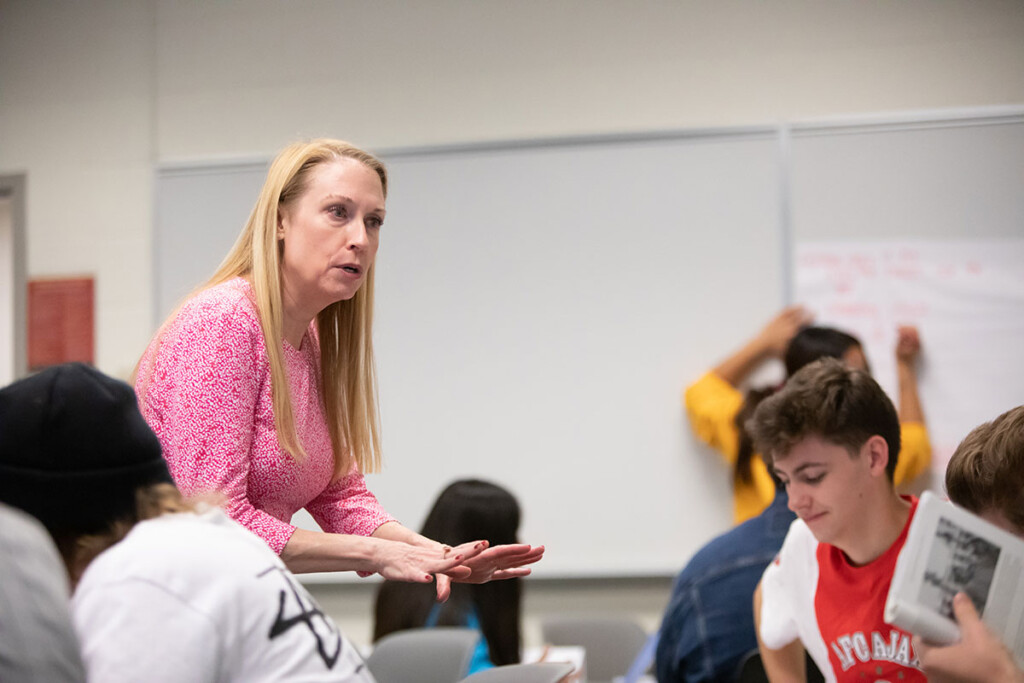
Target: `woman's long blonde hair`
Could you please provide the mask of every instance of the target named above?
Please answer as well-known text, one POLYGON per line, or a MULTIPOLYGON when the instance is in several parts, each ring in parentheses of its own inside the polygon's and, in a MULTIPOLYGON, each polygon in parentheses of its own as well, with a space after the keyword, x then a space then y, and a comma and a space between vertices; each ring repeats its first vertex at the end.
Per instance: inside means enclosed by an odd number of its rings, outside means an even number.
MULTIPOLYGON (((201 291, 237 277, 245 277, 251 280, 270 367, 273 409, 278 440, 282 449, 299 459, 306 456, 297 435, 282 351, 283 333, 280 251, 277 230, 280 207, 298 198, 307 188, 312 171, 321 164, 343 158, 356 159, 378 174, 385 199, 387 195, 387 174, 384 165, 374 156, 344 141, 329 139, 317 139, 289 145, 272 162, 258 199, 241 234, 210 280, 196 291, 201 291)), ((375 371, 372 344, 374 269, 372 264, 367 270, 364 282, 352 299, 335 302, 319 313, 316 324, 321 355, 321 388, 328 428, 333 447, 336 477, 349 472, 353 459, 363 472, 377 472, 381 464, 375 371)))

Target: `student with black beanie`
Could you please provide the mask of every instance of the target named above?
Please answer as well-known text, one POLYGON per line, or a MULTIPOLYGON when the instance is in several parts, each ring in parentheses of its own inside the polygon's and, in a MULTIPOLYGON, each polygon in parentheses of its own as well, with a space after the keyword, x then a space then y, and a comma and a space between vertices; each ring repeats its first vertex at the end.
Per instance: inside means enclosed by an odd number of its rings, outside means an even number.
POLYGON ((205 511, 184 501, 172 484, 158 441, 140 414, 132 388, 81 363, 52 367, 0 390, 0 501, 22 510, 39 520, 55 540, 73 586, 71 613, 90 681, 373 681, 360 656, 266 544, 213 507, 205 511))

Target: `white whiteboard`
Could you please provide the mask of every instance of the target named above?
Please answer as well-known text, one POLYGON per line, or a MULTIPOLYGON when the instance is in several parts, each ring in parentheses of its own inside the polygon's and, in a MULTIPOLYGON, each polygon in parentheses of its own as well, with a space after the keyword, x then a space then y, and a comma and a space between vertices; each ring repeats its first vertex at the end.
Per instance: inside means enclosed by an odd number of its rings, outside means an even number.
MULTIPOLYGON (((418 528, 435 493, 455 477, 482 476, 504 484, 519 496, 525 512, 523 539, 549 547, 538 577, 673 575, 701 544, 731 524, 729 470, 692 438, 680 405, 680 390, 751 334, 783 304, 793 284, 794 243, 882 239, 960 239, 1024 236, 1024 116, 1007 116, 864 124, 794 125, 779 129, 706 131, 631 138, 548 141, 383 154, 391 175, 388 217, 378 258, 376 335, 386 470, 368 481, 386 507, 411 528, 418 528)), ((160 316, 213 270, 242 226, 262 181, 266 162, 158 169, 156 232, 157 309, 160 316)))
MULTIPOLYGON (((452 479, 476 475, 502 483, 518 495, 524 510, 523 539, 549 546, 538 576, 672 575, 698 546, 731 523, 728 469, 693 441, 680 406, 680 390, 722 352, 719 339, 735 339, 782 302, 782 271, 778 224, 778 167, 775 137, 764 132, 528 145, 384 155, 390 174, 388 216, 378 257, 376 338, 386 470, 368 481, 387 509, 409 526, 418 528, 433 497, 452 479)), ((158 305, 162 315, 212 270, 243 223, 262 179, 263 163, 220 169, 166 169, 158 174, 158 305)))
POLYGON ((986 240, 804 243, 796 257, 797 297, 816 313, 820 322, 854 332, 863 342, 874 374, 890 396, 898 397, 894 353, 897 325, 915 325, 920 332, 923 348, 919 371, 919 386, 933 449, 933 485, 940 491, 946 464, 959 442, 973 428, 1024 402, 1024 362, 1021 358, 1024 325, 1024 239, 986 240))
POLYGON ((934 449, 932 488, 941 491, 945 465, 956 446, 971 428, 1024 401, 1024 294, 1024 120, 1018 114, 970 120, 795 128, 792 141, 792 231, 798 248, 795 268, 797 300, 810 304, 823 323, 852 330, 862 338, 877 378, 893 397, 896 386, 893 350, 896 324, 916 324, 922 332, 923 353, 920 369, 920 394, 934 449))

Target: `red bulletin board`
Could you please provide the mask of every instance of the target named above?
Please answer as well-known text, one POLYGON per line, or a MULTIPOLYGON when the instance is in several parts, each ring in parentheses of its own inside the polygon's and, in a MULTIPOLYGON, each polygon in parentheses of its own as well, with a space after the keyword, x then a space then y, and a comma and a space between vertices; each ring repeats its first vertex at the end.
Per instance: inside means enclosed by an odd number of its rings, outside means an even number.
POLYGON ((71 361, 94 363, 94 277, 47 279, 30 280, 28 284, 28 361, 30 370, 71 361))

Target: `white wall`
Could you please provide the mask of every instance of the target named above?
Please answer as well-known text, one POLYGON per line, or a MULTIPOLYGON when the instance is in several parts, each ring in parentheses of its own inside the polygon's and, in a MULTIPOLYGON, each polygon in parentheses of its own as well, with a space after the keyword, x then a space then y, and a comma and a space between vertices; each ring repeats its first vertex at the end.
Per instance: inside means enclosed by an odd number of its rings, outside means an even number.
POLYGON ((504 3, 458 0, 361 2, 330 0, 169 3, 152 0, 47 0, 0 0, 0 172, 28 172, 28 276, 92 273, 97 277, 97 364, 106 371, 126 376, 152 330, 151 266, 152 170, 154 163, 269 154, 296 137, 322 134, 347 138, 374 149, 442 143, 750 123, 854 113, 1024 103, 1024 6, 1016 0, 881 1, 851 4, 793 0, 764 3, 583 0, 504 3))
MULTIPOLYGON (((878 0, 854 3, 823 3, 817 0, 738 1, 600 0, 497 2, 434 0, 428 2, 317 0, 181 3, 152 0, 0 0, 0 173, 27 173, 28 276, 92 274, 97 278, 97 363, 112 374, 126 377, 152 331, 151 245, 153 168, 157 163, 269 154, 293 138, 321 134, 347 138, 370 148, 766 122, 857 113, 1024 103, 1024 4, 1016 0, 878 0)), ((624 594, 617 584, 618 608, 629 605, 646 624, 657 620, 648 586, 624 594)), ((365 587, 359 599, 332 603, 338 615, 364 614, 365 587)))

